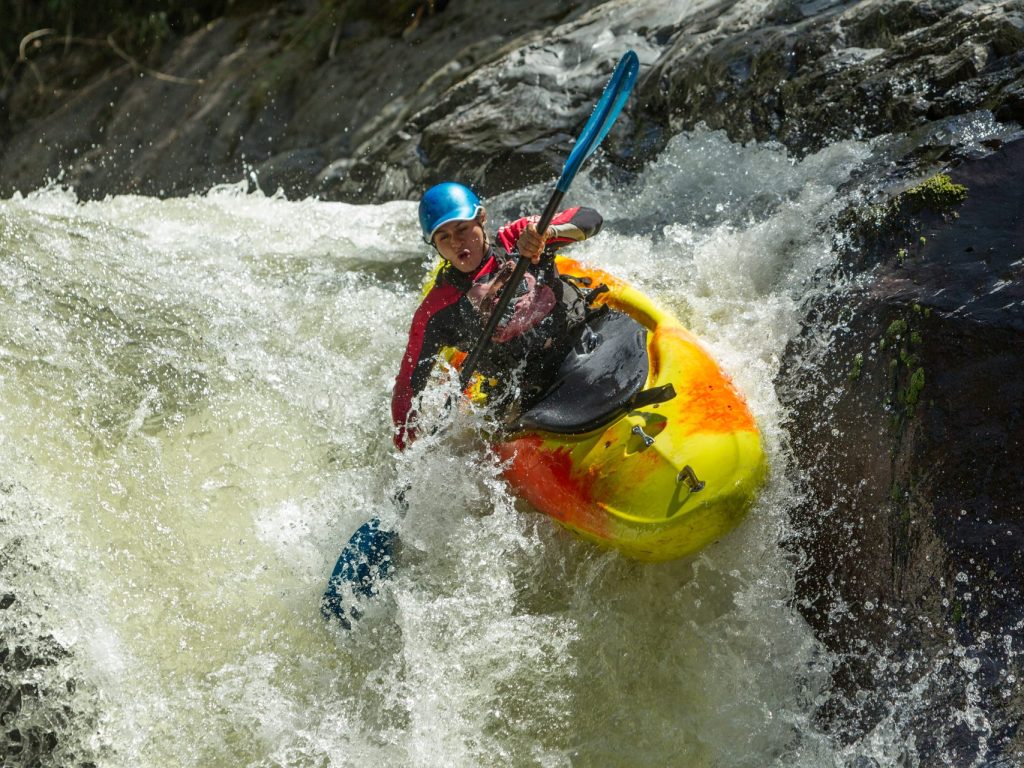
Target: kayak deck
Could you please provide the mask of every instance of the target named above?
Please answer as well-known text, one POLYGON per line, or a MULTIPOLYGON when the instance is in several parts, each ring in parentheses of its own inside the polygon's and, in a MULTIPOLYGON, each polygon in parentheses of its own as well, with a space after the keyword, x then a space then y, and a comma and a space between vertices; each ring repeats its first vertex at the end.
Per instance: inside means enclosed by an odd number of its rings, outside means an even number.
POLYGON ((671 384, 677 394, 673 399, 636 408, 610 423, 583 434, 557 434, 536 430, 524 431, 494 446, 506 466, 505 475, 517 493, 537 508, 587 540, 618 549, 631 558, 647 561, 669 560, 693 553, 732 530, 745 516, 767 471, 758 428, 742 396, 692 333, 638 291, 617 278, 564 257, 558 257, 559 272, 606 284, 610 290, 595 301, 628 314, 647 329, 648 372, 645 390, 671 384))

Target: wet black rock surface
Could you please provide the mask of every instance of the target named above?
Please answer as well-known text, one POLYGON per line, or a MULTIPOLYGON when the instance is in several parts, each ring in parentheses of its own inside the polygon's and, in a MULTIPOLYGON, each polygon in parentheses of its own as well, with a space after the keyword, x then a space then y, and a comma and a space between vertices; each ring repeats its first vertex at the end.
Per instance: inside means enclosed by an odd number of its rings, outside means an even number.
POLYGON ((861 0, 857 2, 777 2, 760 16, 734 0, 679 7, 654 0, 595 0, 490 4, 468 0, 434 4, 435 11, 415 17, 385 14, 365 3, 345 7, 281 3, 265 11, 222 18, 152 54, 153 66, 135 65, 101 47, 61 46, 44 37, 0 90, 0 194, 31 190, 56 177, 74 185, 83 198, 130 192, 164 196, 203 192, 216 183, 238 181, 254 169, 264 191, 360 202, 415 197, 427 184, 455 176, 490 194, 554 177, 618 56, 629 46, 641 55, 641 78, 629 107, 607 143, 605 155, 620 167, 635 169, 658 153, 673 135, 700 125, 724 129, 734 141, 779 141, 799 155, 839 139, 904 132, 950 116, 988 109, 1002 123, 1024 120, 1024 8, 1019 0, 963 3, 958 0, 861 0))
MULTIPOLYGON (((54 179, 74 186, 83 199, 122 193, 173 196, 205 191, 217 183, 240 181, 255 168, 268 195, 280 186, 291 198, 320 193, 338 177, 328 168, 338 161, 378 155, 380 146, 409 128, 411 116, 433 106, 448 89, 472 76, 481 66, 541 36, 541 31, 580 13, 596 2, 522 0, 503 7, 500 13, 486 2, 433 3, 435 14, 403 15, 374 3, 280 3, 265 11, 227 16, 151 54, 152 66, 133 65, 103 46, 59 45, 53 35, 39 40, 0 91, 0 196, 35 189, 54 179)), ((411 194, 409 182, 391 187, 375 177, 374 184, 394 197, 411 194)), ((504 115, 523 114, 524 108, 505 103, 504 115)))
POLYGON ((777 140, 800 155, 840 139, 908 131, 927 122, 980 109, 991 109, 1001 121, 1021 121, 1024 115, 1020 98, 1024 72, 1024 18, 1020 2, 964 3, 954 0, 867 0, 863 2, 777 3, 761 26, 726 36, 708 36, 700 29, 680 28, 643 83, 638 97, 645 103, 643 118, 670 135, 702 123, 726 130, 735 141, 777 140))
POLYGON ((103 753, 83 746, 89 742, 82 736, 95 730, 96 701, 90 685, 81 683, 74 671, 72 652, 51 630, 51 607, 36 595, 31 585, 36 581, 61 577, 23 535, 8 535, 14 523, 31 517, 31 501, 27 490, 18 484, 0 480, 0 584, 4 584, 0 596, 0 764, 7 768, 91 768, 103 753))
POLYGON ((969 761, 976 747, 937 739, 933 711, 895 711, 893 700, 876 694, 911 685, 930 664, 946 663, 977 671, 947 679, 948 689, 926 693, 946 713, 969 710, 974 695, 995 727, 991 745, 997 754, 1020 756, 1016 727, 1022 714, 1020 698, 1012 695, 1022 662, 1013 648, 1024 626, 1024 363, 1024 188, 1016 182, 1024 171, 1024 140, 948 168, 951 181, 966 188, 965 200, 951 191, 923 203, 912 190, 893 195, 892 201, 864 208, 845 225, 851 237, 844 266, 852 287, 814 305, 802 337, 792 344, 778 390, 790 410, 789 430, 806 500, 795 512, 802 539, 794 547, 808 557, 799 575, 798 606, 821 637, 844 661, 836 670, 837 691, 858 692, 868 700, 836 696, 821 709, 822 718, 846 729, 859 721, 867 731, 885 717, 906 718, 933 761, 945 750, 969 761), (874 656, 865 650, 882 648, 897 661, 895 679, 878 680, 874 656), (828 345, 810 339, 826 331, 828 345))

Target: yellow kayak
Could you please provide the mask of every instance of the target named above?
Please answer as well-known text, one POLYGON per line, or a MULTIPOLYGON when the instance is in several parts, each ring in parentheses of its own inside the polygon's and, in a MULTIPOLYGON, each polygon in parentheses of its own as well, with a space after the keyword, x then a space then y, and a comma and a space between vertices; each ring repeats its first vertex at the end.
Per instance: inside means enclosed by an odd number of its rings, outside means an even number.
MULTIPOLYGON (((570 373, 548 407, 521 420, 518 429, 493 447, 506 464, 505 476, 518 495, 581 537, 642 561, 663 561, 690 555, 732 530, 745 516, 767 471, 758 428, 742 396, 693 334, 637 290, 609 274, 560 256, 558 272, 608 286, 608 291, 594 298, 593 306, 608 305, 612 318, 593 335, 624 340, 594 345, 593 357, 604 355, 601 364, 626 384, 613 384, 607 376, 570 373), (606 397, 606 413, 599 419, 563 420, 557 404, 571 398, 606 397), (630 384, 628 372, 637 371, 630 384)), ((585 349, 575 364, 581 371, 590 365, 585 349)))

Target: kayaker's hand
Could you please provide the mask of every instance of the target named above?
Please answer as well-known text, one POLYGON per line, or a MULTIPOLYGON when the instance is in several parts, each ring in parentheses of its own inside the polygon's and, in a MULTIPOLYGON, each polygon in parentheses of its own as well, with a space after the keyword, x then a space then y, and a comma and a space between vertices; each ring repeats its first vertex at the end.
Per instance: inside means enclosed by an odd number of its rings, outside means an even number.
POLYGON ((517 242, 517 248, 521 257, 529 259, 536 266, 539 262, 547 241, 553 235, 550 226, 545 232, 543 236, 537 230, 535 224, 530 223, 523 231, 520 235, 517 242))

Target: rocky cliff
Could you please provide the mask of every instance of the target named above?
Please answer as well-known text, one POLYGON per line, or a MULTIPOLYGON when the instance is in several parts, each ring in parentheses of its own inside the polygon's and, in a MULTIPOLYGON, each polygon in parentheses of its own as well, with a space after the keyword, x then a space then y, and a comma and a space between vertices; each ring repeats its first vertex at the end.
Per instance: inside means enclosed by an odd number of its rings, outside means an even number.
MULTIPOLYGON (((966 159, 951 170, 854 212, 843 222, 849 235, 843 266, 851 287, 811 306, 803 335, 789 348, 789 364, 777 385, 789 409, 789 429, 805 501, 795 512, 801 539, 794 548, 808 558, 800 572, 798 591, 804 615, 845 661, 836 672, 847 688, 864 692, 910 684, 929 664, 976 664, 977 676, 929 695, 967 712, 972 696, 981 698, 998 726, 992 742, 1010 750, 1021 711, 1015 683, 1021 664, 1014 646, 1024 622, 1024 478, 1019 470, 1024 450, 1024 195, 1015 181, 1024 169, 1024 141, 1016 140, 986 156, 966 159), (883 682, 866 647, 885 649, 894 661, 883 682)), ((870 726, 891 713, 885 700, 872 696, 866 699, 833 698, 821 715, 870 726)), ((927 750, 932 713, 918 712, 909 715, 927 750)))
POLYGON ((359 201, 412 197, 425 184, 457 174, 488 193, 551 177, 621 49, 632 46, 642 56, 642 77, 630 112, 615 132, 612 158, 627 169, 654 156, 674 134, 700 124, 725 129, 734 140, 776 140, 800 154, 841 138, 906 132, 945 118, 985 109, 1001 122, 1019 122, 1024 114, 1021 52, 1024 34, 1020 3, 941 0, 780 1, 758 15, 736 0, 707 1, 680 9, 654 0, 519 0, 500 6, 467 0, 460 2, 399 3, 391 14, 364 3, 278 3, 265 10, 222 17, 144 57, 129 55, 112 38, 76 39, 43 29, 25 43, 0 92, 0 194, 29 190, 59 176, 86 197, 121 192, 177 196, 256 171, 264 191, 359 201))

